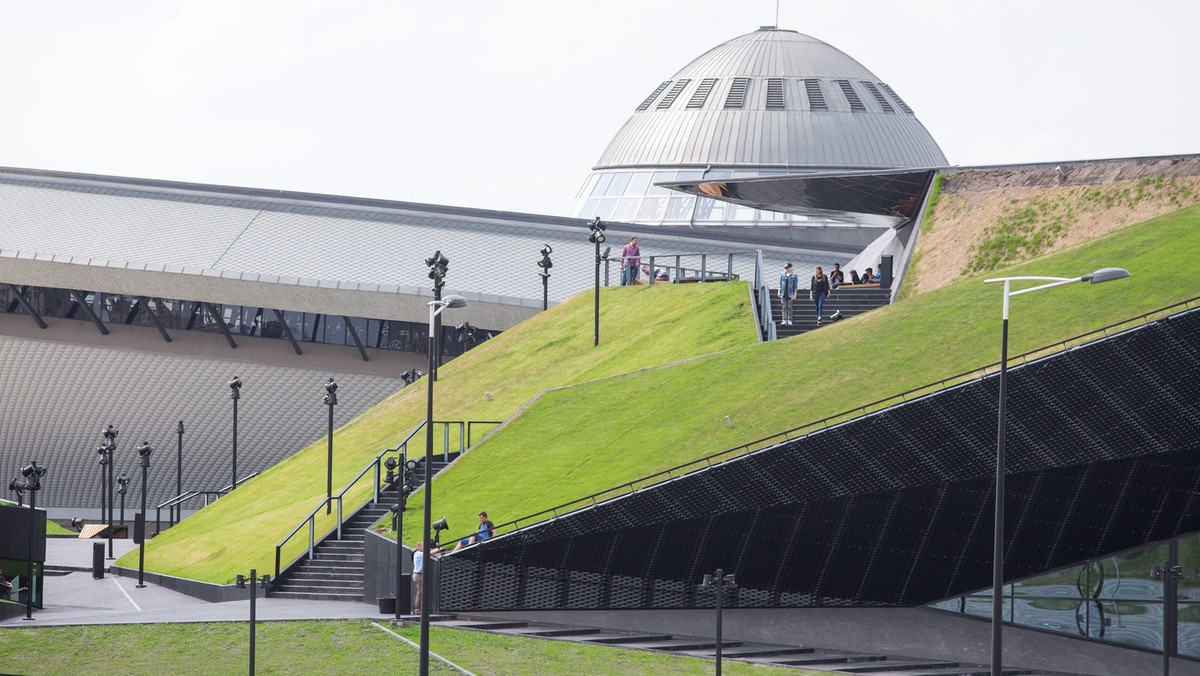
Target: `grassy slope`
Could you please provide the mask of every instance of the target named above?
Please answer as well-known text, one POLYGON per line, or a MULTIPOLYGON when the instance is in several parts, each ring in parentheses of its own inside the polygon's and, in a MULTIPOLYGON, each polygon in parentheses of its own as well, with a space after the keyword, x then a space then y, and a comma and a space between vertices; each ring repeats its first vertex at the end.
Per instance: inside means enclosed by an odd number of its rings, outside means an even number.
MULTIPOLYGON (((248 664, 248 632, 246 623, 213 623, 17 628, 0 630, 0 662, 11 665, 29 664, 39 675, 113 672, 115 658, 121 674, 226 674, 244 672, 248 664), (122 646, 116 659, 110 646, 122 646)), ((589 674, 710 674, 713 668, 711 660, 627 649, 432 627, 430 650, 478 674, 578 674, 584 664, 589 674)), ((256 627, 256 672, 266 674, 321 673, 325 674, 418 673, 418 650, 363 621, 306 621, 302 622, 263 622, 256 627)), ((729 661, 722 664, 729 674, 757 674, 779 669, 729 661)), ((455 670, 431 658, 430 673, 457 674, 455 670)), ((397 632, 412 641, 419 641, 419 628, 411 625, 397 632)), ((787 669, 788 674, 817 676, 815 671, 787 669)))
MULTIPOLYGON (((510 330, 446 365, 436 385, 436 419, 504 420, 544 389, 582 382, 736 346, 756 343, 750 315, 750 299, 745 284, 711 284, 707 285, 663 285, 604 289, 602 296, 602 344, 592 347, 592 295, 583 294, 510 330)), ((326 441, 322 439, 276 466, 178 526, 151 540, 146 552, 147 570, 219 583, 230 583, 237 571, 274 569, 274 545, 310 512, 325 493, 326 441)), ((426 384, 422 379, 335 431, 335 492, 348 483, 380 450, 397 445, 425 416, 426 384)), ((304 547, 302 532, 284 553, 285 562, 297 556, 304 547)), ((329 530, 334 520, 321 514, 317 533, 329 530)), ((118 565, 137 566, 136 553, 120 558, 118 565)), ((409 451, 423 452, 423 432, 409 451)))
MULTIPOLYGON (((470 528, 478 509, 486 509, 497 524, 684 462, 999 360, 1001 289, 976 277, 792 339, 726 350, 688 363, 575 387, 544 398, 504 430, 457 463, 435 481, 435 515, 447 515, 454 534, 470 528), (735 423, 727 429, 726 414, 735 423)), ((1193 207, 993 275, 1080 275, 1105 266, 1127 267, 1133 278, 1101 285, 1076 285, 1011 300, 1010 354, 1016 354, 1200 294, 1190 258, 1200 247, 1200 207, 1193 207)), ((406 520, 405 541, 414 542, 419 536, 417 518, 406 520)), ((410 505, 410 514, 420 514, 421 494, 410 505)))

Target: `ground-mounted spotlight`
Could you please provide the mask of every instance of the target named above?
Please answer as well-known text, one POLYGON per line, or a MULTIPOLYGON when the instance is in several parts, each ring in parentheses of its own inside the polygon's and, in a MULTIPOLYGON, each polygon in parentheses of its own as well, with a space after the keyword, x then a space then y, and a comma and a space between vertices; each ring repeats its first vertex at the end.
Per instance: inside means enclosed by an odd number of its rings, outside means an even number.
POLYGON ((401 373, 401 378, 406 386, 414 383, 426 374, 414 368, 413 368, 401 373))
POLYGON ((836 310, 830 317, 830 321, 835 322, 840 321, 843 317, 841 310, 836 310))
POLYGON ((77 531, 81 531, 85 522, 80 518, 76 517, 71 519, 70 523, 71 527, 77 531))
POLYGON ((478 333, 478 329, 468 321, 460 324, 455 327, 458 342, 468 346, 474 346, 479 342, 478 333))
POLYGON ((387 472, 384 480, 386 484, 390 485, 394 484, 397 478, 397 475, 395 471, 399 465, 397 458, 388 458, 384 463, 387 472))

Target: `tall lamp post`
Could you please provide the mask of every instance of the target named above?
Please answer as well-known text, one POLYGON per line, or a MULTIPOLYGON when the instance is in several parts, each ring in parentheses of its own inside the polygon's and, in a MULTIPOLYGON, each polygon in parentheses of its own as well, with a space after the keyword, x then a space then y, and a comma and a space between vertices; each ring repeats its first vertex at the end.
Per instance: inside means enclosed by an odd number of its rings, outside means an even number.
POLYGON ((102 443, 96 446, 96 452, 99 457, 97 462, 101 470, 101 499, 100 522, 103 523, 107 521, 106 517, 107 499, 107 474, 108 466, 110 463, 108 444, 102 443))
MULTIPOLYGON (((434 397, 434 378, 429 376, 428 383, 425 454, 424 507, 423 532, 422 542, 431 543, 431 494, 434 433, 433 435, 434 397)), ((422 585, 420 647, 420 664, 419 671, 422 676, 427 676, 429 665, 429 617, 432 600, 432 585, 427 583, 422 585)), ((430 337, 429 366, 431 376, 434 368, 434 322, 446 308, 461 308, 467 305, 466 298, 456 295, 450 295, 443 299, 429 302, 429 333, 430 337)), ((431 556, 430 546, 426 544, 426 557, 431 556)), ((426 574, 432 571, 426 570, 426 574)))
POLYGON ((552 247, 548 243, 543 245, 540 251, 542 258, 537 264, 542 270, 539 274, 542 279, 543 293, 543 311, 548 310, 548 279, 550 276, 550 269, 554 266, 549 256, 552 251, 552 247))
MULTIPOLYGON (((250 590, 250 610, 249 657, 249 676, 255 675, 256 610, 257 584, 261 584, 264 590, 268 590, 271 580, 268 574, 258 576, 256 569, 251 569, 249 578, 250 590)), ((234 582, 238 588, 246 589, 247 578, 241 574, 237 574, 234 582)))
POLYGON ((602 258, 599 245, 607 240, 604 233, 607 227, 598 216, 588 223, 591 231, 588 240, 594 244, 595 248, 594 315, 594 346, 598 346, 600 325, 599 320, 600 298, 600 269, 602 258))
POLYGON ((338 386, 333 377, 329 377, 324 386, 326 393, 322 401, 328 407, 328 442, 327 465, 327 515, 331 513, 332 507, 332 488, 334 413, 334 409, 337 404, 337 393, 338 386))
POLYGON ((232 436, 232 479, 230 489, 231 492, 237 487, 237 451, 238 429, 238 404, 240 397, 240 390, 243 384, 239 377, 235 375, 228 383, 230 390, 230 397, 233 403, 232 436))
POLYGON ((153 449, 147 441, 143 441, 137 448, 137 452, 140 458, 140 465, 142 469, 141 500, 141 514, 137 524, 139 548, 139 572, 137 588, 144 588, 144 557, 146 541, 148 469, 150 465, 150 459, 153 449))
POLYGON ((1007 363, 1009 312, 1009 298, 1078 282, 1089 282, 1093 284, 1129 277, 1131 273, 1121 268, 1103 268, 1091 274, 1073 278, 1027 276, 987 279, 984 283, 1003 283, 1002 331, 998 407, 997 445, 994 486, 993 581, 991 629, 991 676, 1000 676, 1002 669, 1003 564, 1004 548, 1004 506, 1005 502, 1007 363), (1047 282, 1036 286, 1015 291, 1011 291, 1011 283, 1027 281, 1047 282))
POLYGON ((114 483, 116 439, 120 432, 110 424, 102 432, 104 439, 104 456, 107 460, 106 466, 108 474, 107 488, 108 492, 108 516, 107 520, 108 530, 108 559, 114 559, 113 538, 114 494, 114 483))
POLYGON ((402 543, 403 512, 406 508, 406 501, 408 496, 415 488, 415 472, 417 463, 413 460, 407 459, 403 454, 395 458, 388 458, 385 464, 387 471, 386 482, 393 485, 397 492, 397 503, 393 509, 395 514, 394 526, 396 531, 396 600, 395 615, 397 620, 401 620, 402 612, 402 598, 401 594, 404 550, 402 543))
MULTIPOLYGON (((182 460, 184 425, 182 419, 177 422, 177 488, 176 497, 182 495, 182 460)), ((182 509, 181 502, 172 507, 171 513, 172 517, 172 526, 182 520, 182 509)))
POLYGON ((734 574, 724 574, 723 569, 717 569, 714 575, 705 574, 700 588, 715 588, 716 594, 716 612, 715 667, 716 675, 720 676, 722 667, 722 618, 723 596, 725 587, 736 588, 735 578, 734 574))
POLYGON ((27 614, 25 620, 33 620, 32 613, 33 597, 35 586, 33 559, 36 506, 36 492, 41 489, 41 479, 46 473, 46 468, 38 465, 37 461, 33 461, 20 469, 22 477, 10 482, 9 488, 20 496, 28 490, 30 496, 27 552, 27 571, 25 576, 26 606, 27 614))

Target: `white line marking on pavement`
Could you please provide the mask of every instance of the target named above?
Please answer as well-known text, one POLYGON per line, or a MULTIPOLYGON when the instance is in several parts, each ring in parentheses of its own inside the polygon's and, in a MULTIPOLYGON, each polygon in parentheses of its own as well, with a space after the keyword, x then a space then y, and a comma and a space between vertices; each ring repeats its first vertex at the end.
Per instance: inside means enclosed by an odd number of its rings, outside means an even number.
POLYGON ((117 587, 134 608, 140 613, 143 609, 137 604, 123 587, 119 583, 116 577, 109 577, 117 587))

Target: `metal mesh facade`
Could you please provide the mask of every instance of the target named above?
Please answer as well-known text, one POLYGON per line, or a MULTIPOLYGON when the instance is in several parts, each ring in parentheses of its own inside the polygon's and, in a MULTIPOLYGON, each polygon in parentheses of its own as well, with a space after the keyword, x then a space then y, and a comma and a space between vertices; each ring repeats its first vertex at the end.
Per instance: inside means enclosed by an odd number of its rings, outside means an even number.
MULTIPOLYGON (((696 589, 703 574, 719 568, 736 573, 739 587, 725 602, 746 607, 867 606, 919 605, 991 586, 991 537, 998 378, 989 376, 512 533, 444 558, 441 596, 443 609, 565 609, 705 607, 714 604, 713 592, 696 589)), ((1008 475, 1006 509, 1006 580, 1015 580, 1087 559, 1200 529, 1200 311, 1189 311, 1009 370, 1008 475)))

